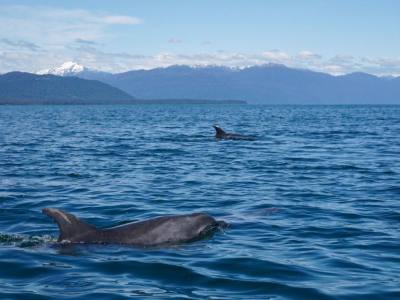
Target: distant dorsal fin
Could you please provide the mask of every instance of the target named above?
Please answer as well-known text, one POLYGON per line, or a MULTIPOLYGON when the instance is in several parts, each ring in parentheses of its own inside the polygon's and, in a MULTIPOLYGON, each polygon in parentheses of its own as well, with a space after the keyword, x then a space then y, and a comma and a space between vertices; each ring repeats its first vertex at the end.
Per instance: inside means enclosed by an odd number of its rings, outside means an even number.
POLYGON ((223 135, 227 134, 226 133, 223 129, 216 125, 213 125, 214 129, 215 127, 216 133, 216 137, 223 135))
POLYGON ((79 237, 88 233, 96 231, 96 227, 85 222, 79 219, 71 214, 58 209, 52 208, 43 208, 42 212, 55 220, 58 225, 60 233, 58 240, 60 242, 64 240, 75 241, 79 241, 79 237))

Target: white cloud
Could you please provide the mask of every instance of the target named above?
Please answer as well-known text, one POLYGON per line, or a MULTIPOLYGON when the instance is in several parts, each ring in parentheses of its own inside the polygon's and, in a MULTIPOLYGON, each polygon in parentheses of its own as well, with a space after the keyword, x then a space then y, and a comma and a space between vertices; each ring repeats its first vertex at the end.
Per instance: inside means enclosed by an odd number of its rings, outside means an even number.
POLYGON ((242 68, 255 65, 274 63, 284 64, 289 67, 308 69, 329 73, 335 75, 354 72, 366 72, 378 75, 395 75, 400 74, 400 58, 395 59, 383 58, 358 58, 347 55, 338 55, 329 58, 313 55, 315 59, 301 57, 299 54, 293 55, 277 50, 272 50, 254 54, 240 53, 221 51, 210 53, 183 54, 168 52, 162 52, 152 55, 147 55, 125 52, 109 52, 101 50, 101 45, 91 41, 77 40, 68 47, 68 51, 45 51, 40 49, 36 51, 22 51, 0 50, 0 72, 15 70, 21 70, 33 72, 58 66, 67 61, 75 61, 90 68, 111 72, 121 72, 136 69, 149 69, 174 65, 181 65, 202 66, 213 65, 242 68))
POLYGON ((297 56, 298 59, 307 60, 313 60, 320 59, 323 57, 320 55, 307 50, 306 50, 299 52, 299 54, 297 56))
POLYGON ((35 51, 39 49, 40 47, 37 45, 31 42, 22 40, 12 40, 4 38, 3 38, 1 39, 0 40, 0 44, 13 50, 28 50, 35 51))
POLYGON ((291 58, 292 57, 288 54, 282 51, 278 50, 269 50, 271 51, 266 51, 261 54, 267 59, 273 61, 280 62, 289 61, 291 58))
POLYGON ((102 18, 106 24, 110 24, 127 25, 132 25, 141 24, 142 22, 142 20, 138 18, 128 16, 114 15, 109 15, 111 16, 106 16, 102 18))
POLYGON ((338 65, 324 65, 322 69, 322 71, 329 73, 333 75, 341 75, 345 73, 343 67, 338 65))
POLYGON ((343 64, 352 63, 354 60, 356 58, 350 55, 340 55, 338 54, 331 58, 330 61, 343 64))
MULTIPOLYGON (((357 57, 349 55, 340 54, 330 57, 325 57, 310 50, 304 50, 294 54, 278 49, 267 50, 257 53, 244 53, 224 51, 195 53, 189 54, 162 52, 152 55, 126 51, 122 52, 115 52, 105 51, 108 30, 114 26, 134 26, 144 21, 133 16, 119 15, 76 9, 66 9, 38 6, 33 7, 21 5, 0 5, 0 22, 1 26, 0 45, 0 73, 16 70, 33 72, 60 65, 66 61, 76 61, 91 68, 114 72, 120 72, 135 69, 148 69, 158 67, 164 67, 176 64, 195 65, 220 65, 230 67, 243 67, 273 63, 283 64, 295 68, 303 68, 335 74, 340 74, 354 72, 367 72, 378 75, 400 74, 400 57, 357 57)), ((168 43, 182 43, 180 39, 176 37, 170 37, 168 43)), ((200 41, 199 44, 210 45, 210 41, 200 41)), ((205 50, 210 47, 200 47, 205 50)))
POLYGON ((177 38, 171 37, 168 41, 168 43, 175 44, 183 43, 182 42, 182 40, 177 38))
POLYGON ((108 26, 119 25, 124 25, 129 26, 141 23, 142 21, 136 17, 119 15, 110 15, 102 13, 96 13, 79 9, 65 9, 49 7, 33 7, 21 5, 0 5, 0 11, 1 37, 10 40, 22 40, 29 41, 49 50, 59 50, 71 43, 77 40, 95 41, 105 36, 105 31, 108 26))
MULTIPOLYGON (((0 5, 0 22, 1 26, 0 45, 0 73, 16 70, 34 72, 38 70, 61 64, 65 61, 77 59, 83 63, 88 63, 93 67, 98 67, 93 64, 100 64, 98 53, 92 53, 75 49, 71 51, 71 46, 77 45, 86 46, 96 46, 100 47, 107 36, 107 28, 117 25, 124 26, 133 26, 142 22, 140 19, 132 16, 116 15, 98 12, 94 12, 78 9, 66 9, 43 6, 5 5, 0 5), (85 55, 80 58, 80 54, 85 55)), ((106 68, 109 63, 104 61, 106 68)))
POLYGON ((363 61, 368 64, 382 67, 389 68, 399 68, 400 66, 400 57, 396 58, 393 58, 383 57, 381 58, 364 58, 363 61))

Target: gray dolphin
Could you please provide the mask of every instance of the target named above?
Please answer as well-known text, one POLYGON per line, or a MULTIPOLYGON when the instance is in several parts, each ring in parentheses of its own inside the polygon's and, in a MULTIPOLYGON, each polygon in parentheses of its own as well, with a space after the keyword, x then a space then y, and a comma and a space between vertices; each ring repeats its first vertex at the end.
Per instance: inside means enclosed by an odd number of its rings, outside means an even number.
POLYGON ((244 135, 233 133, 228 133, 226 132, 221 128, 217 125, 213 125, 214 128, 216 132, 215 136, 217 139, 234 140, 255 140, 255 137, 251 136, 244 135))
POLYGON ((226 223, 222 221, 217 221, 212 217, 203 213, 197 213, 185 215, 169 216, 165 216, 138 222, 131 223, 105 229, 99 229, 79 219, 71 214, 61 210, 53 208, 44 208, 42 212, 55 220, 58 225, 60 233, 57 242, 83 243, 120 244, 125 244, 145 247, 149 247, 184 243, 200 239, 216 231, 217 229, 227 227, 226 223))

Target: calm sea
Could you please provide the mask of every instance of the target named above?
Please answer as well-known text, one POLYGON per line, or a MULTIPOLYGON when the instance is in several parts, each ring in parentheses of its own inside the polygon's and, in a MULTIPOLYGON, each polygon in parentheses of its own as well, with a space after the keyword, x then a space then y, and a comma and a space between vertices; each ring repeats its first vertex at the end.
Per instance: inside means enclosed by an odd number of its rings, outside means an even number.
POLYGON ((139 105, 129 106, 0 106, 0 299, 125 299, 129 298, 180 299, 400 299, 400 106, 324 106, 182 105, 139 105), (55 245, 58 232, 57 225, 40 212, 43 207, 54 207, 66 210, 100 227, 105 227, 167 214, 179 214, 202 211, 230 223, 231 227, 207 240, 168 248, 148 249, 111 245, 107 246, 85 245, 62 247, 55 245), (212 125, 216 123, 228 131, 258 136, 257 141, 215 141, 212 125))

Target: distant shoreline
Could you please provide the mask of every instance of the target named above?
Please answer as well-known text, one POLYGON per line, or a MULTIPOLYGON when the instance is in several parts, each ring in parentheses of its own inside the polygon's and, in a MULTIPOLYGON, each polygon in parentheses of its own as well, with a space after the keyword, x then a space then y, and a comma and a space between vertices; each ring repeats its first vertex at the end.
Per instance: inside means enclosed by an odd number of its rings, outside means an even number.
POLYGON ((200 99, 150 99, 146 100, 140 99, 142 100, 134 100, 136 101, 140 104, 248 104, 246 101, 242 100, 222 100, 200 99))
POLYGON ((127 102, 112 101, 109 103, 96 103, 92 102, 86 104, 84 100, 58 100, 52 101, 44 100, 46 101, 40 100, 0 100, 0 105, 128 105, 151 104, 160 104, 164 105, 173 104, 205 104, 222 105, 224 104, 241 105, 249 104, 243 100, 220 100, 198 99, 150 99, 146 100, 142 99, 137 99, 127 102))
POLYGON ((236 105, 257 106, 280 107, 361 107, 365 106, 378 107, 386 106, 395 107, 400 107, 400 104, 381 103, 381 104, 366 103, 354 104, 273 104, 253 103, 249 103, 245 101, 231 103, 222 101, 212 101, 212 100, 204 102, 160 102, 156 101, 148 101, 129 103, 107 103, 109 104, 101 103, 36 103, 0 103, 0 107, 9 106, 108 106, 121 105, 125 106, 146 105, 217 105, 236 105))

